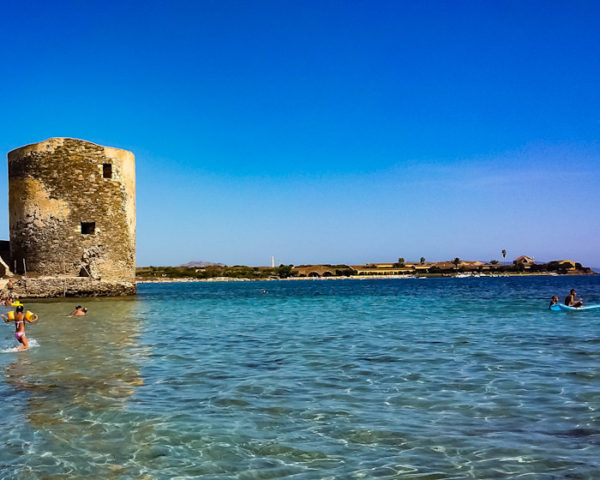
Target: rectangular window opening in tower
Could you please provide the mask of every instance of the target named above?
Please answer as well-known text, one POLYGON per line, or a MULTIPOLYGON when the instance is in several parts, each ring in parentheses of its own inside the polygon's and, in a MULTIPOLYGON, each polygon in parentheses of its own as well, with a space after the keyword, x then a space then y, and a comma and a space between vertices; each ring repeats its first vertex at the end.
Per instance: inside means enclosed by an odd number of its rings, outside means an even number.
POLYGON ((95 232, 95 222, 81 222, 81 233, 85 235, 93 235, 95 232))
POLYGON ((108 178, 108 179, 112 178, 112 164, 103 164, 103 178, 108 178))

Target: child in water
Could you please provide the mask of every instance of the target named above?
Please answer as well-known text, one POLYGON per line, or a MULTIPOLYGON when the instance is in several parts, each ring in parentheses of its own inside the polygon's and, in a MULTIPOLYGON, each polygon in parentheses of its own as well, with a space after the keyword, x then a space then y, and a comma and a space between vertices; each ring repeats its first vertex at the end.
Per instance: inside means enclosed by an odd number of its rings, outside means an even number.
POLYGON ((550 303, 548 308, 551 309, 551 307, 558 304, 559 302, 558 296, 553 296, 550 303))
POLYGON ((16 306, 14 314, 14 318, 11 319, 3 314, 1 316, 5 323, 15 322, 15 337, 22 345, 16 349, 20 351, 28 349, 28 341, 25 335, 25 322, 32 323, 38 320, 38 315, 33 315, 31 319, 27 319, 26 315, 23 313, 24 309, 23 305, 19 302, 16 302, 11 305, 16 306))

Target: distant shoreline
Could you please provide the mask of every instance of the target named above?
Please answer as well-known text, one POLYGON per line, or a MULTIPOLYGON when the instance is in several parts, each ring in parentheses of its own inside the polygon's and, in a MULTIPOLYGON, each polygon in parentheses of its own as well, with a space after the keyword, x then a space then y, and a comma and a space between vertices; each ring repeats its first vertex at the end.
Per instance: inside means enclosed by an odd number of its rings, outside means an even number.
POLYGON ((595 275, 592 269, 572 260, 559 260, 536 264, 531 257, 522 256, 514 260, 512 264, 501 264, 496 260, 485 263, 478 261, 464 261, 457 258, 451 261, 441 262, 428 262, 422 257, 419 262, 406 262, 400 257, 397 262, 381 263, 372 263, 363 265, 325 264, 280 265, 276 267, 236 265, 231 266, 194 262, 178 266, 154 266, 136 267, 136 283, 150 282, 159 283, 165 282, 228 281, 264 281, 285 279, 298 280, 315 278, 326 279, 342 279, 391 278, 404 279, 408 278, 463 277, 477 277, 579 275, 595 275), (190 266, 201 263, 206 266, 190 266))
POLYGON ((152 278, 144 279, 136 278, 136 285, 150 283, 154 284, 165 283, 202 283, 225 282, 261 282, 284 281, 320 281, 343 280, 378 280, 395 279, 402 280, 436 278, 496 278, 519 277, 568 277, 598 275, 596 273, 592 274, 559 274, 546 272, 542 273, 534 272, 536 273, 517 273, 497 275, 450 275, 446 274, 442 275, 435 275, 435 274, 415 276, 403 275, 339 276, 321 277, 304 277, 270 278, 255 279, 247 278, 217 277, 204 279, 192 278, 152 278))

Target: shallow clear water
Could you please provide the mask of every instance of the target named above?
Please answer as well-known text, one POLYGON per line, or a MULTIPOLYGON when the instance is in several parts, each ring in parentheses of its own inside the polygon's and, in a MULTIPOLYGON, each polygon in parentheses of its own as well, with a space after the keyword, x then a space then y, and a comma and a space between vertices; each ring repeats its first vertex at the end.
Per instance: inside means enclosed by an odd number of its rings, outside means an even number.
MULTIPOLYGON (((40 345, 22 353, 1 353, 0 478, 30 479, 47 478, 168 479, 172 478, 307 479, 397 478, 442 479, 520 478, 569 479, 599 478, 600 464, 600 312, 548 312, 547 303, 553 293, 563 298, 573 286, 586 301, 600 303, 600 277, 540 278, 514 278, 218 283, 140 285, 137 299, 86 300, 90 315, 78 318, 66 318, 76 301, 30 302, 26 308, 40 313, 41 321, 28 327, 28 336, 40 345)), ((0 350, 15 346, 12 326, 5 326, 0 335, 0 350)))

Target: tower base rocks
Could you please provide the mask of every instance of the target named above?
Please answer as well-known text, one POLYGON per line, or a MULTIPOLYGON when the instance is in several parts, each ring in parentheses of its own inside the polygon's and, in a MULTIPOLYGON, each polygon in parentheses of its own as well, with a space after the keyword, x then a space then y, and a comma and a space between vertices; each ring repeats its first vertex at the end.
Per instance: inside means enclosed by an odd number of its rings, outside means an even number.
POLYGON ((5 287, 0 289, 3 297, 10 295, 14 298, 42 298, 65 297, 88 297, 111 296, 124 296, 136 294, 136 284, 128 282, 109 282, 98 280, 90 280, 89 278, 67 277, 63 278, 59 277, 37 277, 33 278, 21 277, 23 278, 12 278, 12 288, 9 292, 5 287))

